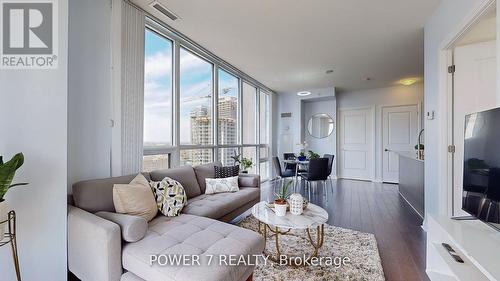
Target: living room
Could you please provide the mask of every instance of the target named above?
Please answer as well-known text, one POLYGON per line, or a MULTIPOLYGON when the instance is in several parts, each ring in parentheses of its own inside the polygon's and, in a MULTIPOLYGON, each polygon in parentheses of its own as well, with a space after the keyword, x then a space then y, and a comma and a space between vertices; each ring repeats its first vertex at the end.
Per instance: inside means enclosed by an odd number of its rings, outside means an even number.
POLYGON ((297 1, 105 0, 1 0, 0 95, 3 106, 0 115, 0 197, 0 280, 495 280, 499 279, 500 218, 495 143, 499 123, 497 84, 497 6, 495 0, 355 1, 297 1))

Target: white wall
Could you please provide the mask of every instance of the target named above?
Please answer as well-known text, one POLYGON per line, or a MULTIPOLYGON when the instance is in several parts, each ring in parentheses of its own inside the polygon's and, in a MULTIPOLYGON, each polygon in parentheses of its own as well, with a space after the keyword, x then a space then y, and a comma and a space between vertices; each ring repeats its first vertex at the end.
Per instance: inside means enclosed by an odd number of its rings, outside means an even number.
MULTIPOLYGON (((335 126, 333 133, 327 137, 323 138, 316 138, 310 135, 307 128, 309 120, 313 115, 320 113, 325 113, 329 115, 334 121, 334 127, 336 123, 335 121, 336 109, 336 100, 334 96, 330 98, 311 101, 302 101, 302 139, 308 143, 308 147, 307 150, 311 150, 321 155, 327 154, 331 154, 336 155, 336 133, 335 126)), ((335 165, 332 169, 332 175, 336 175, 336 168, 335 165)))
POLYGON ((447 101, 445 85, 440 84, 440 78, 445 70, 446 62, 442 62, 442 53, 445 47, 445 42, 451 40, 454 33, 459 31, 466 18, 469 18, 474 12, 485 0, 443 0, 425 26, 425 44, 424 48, 425 58, 424 81, 425 79, 425 111, 436 111, 435 120, 425 120, 425 126, 426 130, 425 139, 426 146, 425 177, 425 207, 426 217, 431 213, 435 213, 446 214, 448 203, 448 191, 446 179, 447 169, 447 154, 446 150, 447 142, 447 130, 446 113, 447 101))
POLYGON ((420 106, 423 101, 423 83, 416 83, 410 86, 396 86, 385 88, 370 89, 350 92, 345 92, 337 93, 337 108, 342 109, 346 108, 367 107, 374 107, 376 115, 375 122, 375 143, 376 147, 375 156, 375 181, 381 181, 382 177, 382 122, 382 107, 386 106, 405 105, 416 104, 420 106))
MULTIPOLYGON (((272 156, 277 156, 282 157, 284 152, 291 152, 283 146, 282 135, 286 134, 291 138, 290 142, 292 146, 292 151, 296 153, 300 150, 295 144, 302 142, 302 115, 301 102, 303 101, 329 97, 334 98, 335 96, 335 87, 330 88, 314 89, 306 89, 311 92, 311 95, 303 97, 295 95, 297 93, 280 93, 277 95, 278 105, 273 114, 273 118, 277 118, 276 123, 277 123, 276 130, 273 130, 273 138, 276 143, 276 149, 272 156), (292 113, 292 117, 282 118, 280 117, 281 113, 292 113)), ((334 119, 336 118, 336 108, 331 108, 333 109, 329 112, 334 119)), ((336 133, 336 129, 333 134, 334 136, 336 133)))
POLYGON ((68 87, 68 193, 72 193, 71 184, 81 180, 106 177, 110 177, 111 121, 111 52, 110 48, 111 14, 111 0, 69 0, 69 20, 68 87))
MULTIPOLYGON (((16 176, 15 182, 29 182, 29 186, 12 188, 7 195, 7 201, 17 214, 17 228, 20 265, 23 280, 67 280, 66 264, 66 225, 67 209, 66 205, 67 167, 67 76, 68 0, 58 0, 58 7, 58 68, 53 70, 0 70, 0 133, 0 153, 8 158, 19 151, 25 154, 25 163, 16 176)), ((0 280, 15 280, 10 246, 0 247, 0 280)))

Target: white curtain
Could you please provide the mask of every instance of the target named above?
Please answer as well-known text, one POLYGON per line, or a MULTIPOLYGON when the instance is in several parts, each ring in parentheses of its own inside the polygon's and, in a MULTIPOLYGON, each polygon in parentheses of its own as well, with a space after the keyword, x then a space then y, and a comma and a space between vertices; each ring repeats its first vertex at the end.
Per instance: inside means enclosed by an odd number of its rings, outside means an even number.
POLYGON ((144 77, 144 49, 145 17, 144 13, 124 1, 122 7, 122 37, 121 42, 122 46, 121 59, 121 146, 122 174, 130 174, 140 172, 142 164, 143 146, 144 77))

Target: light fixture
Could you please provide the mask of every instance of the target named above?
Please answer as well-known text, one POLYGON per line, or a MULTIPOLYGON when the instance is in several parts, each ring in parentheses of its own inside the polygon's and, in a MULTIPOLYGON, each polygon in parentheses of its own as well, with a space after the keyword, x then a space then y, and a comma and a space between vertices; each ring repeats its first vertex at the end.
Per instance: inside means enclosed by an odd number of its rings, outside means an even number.
POLYGON ((416 78, 405 78, 407 79, 403 79, 398 82, 400 84, 405 86, 409 86, 417 82, 419 80, 416 78))
POLYGON ((307 91, 300 91, 302 92, 298 92, 297 95, 300 96, 307 96, 311 95, 311 92, 307 91))

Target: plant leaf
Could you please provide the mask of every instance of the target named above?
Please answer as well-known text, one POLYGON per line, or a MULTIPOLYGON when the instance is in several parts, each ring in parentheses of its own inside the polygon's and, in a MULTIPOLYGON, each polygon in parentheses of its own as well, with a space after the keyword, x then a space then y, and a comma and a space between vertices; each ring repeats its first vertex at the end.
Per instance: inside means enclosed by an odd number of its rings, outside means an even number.
POLYGON ((24 157, 22 153, 17 153, 12 159, 7 162, 0 165, 0 199, 3 199, 6 193, 10 187, 16 171, 24 162, 24 157))
POLYGON ((30 184, 28 183, 15 183, 17 184, 13 184, 8 187, 11 188, 17 186, 21 186, 30 184))

